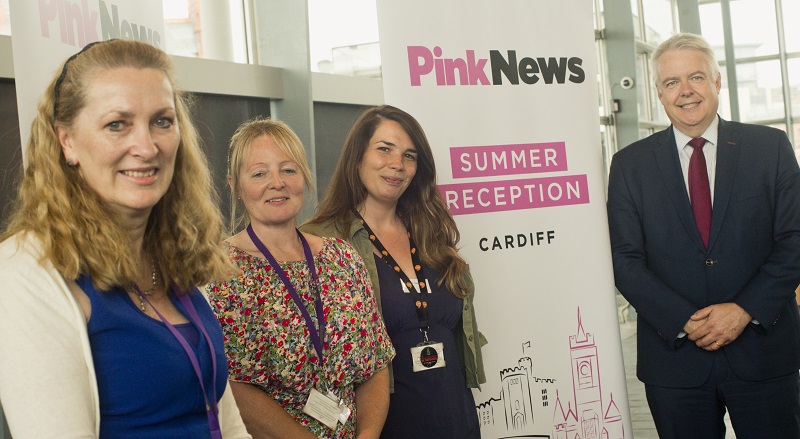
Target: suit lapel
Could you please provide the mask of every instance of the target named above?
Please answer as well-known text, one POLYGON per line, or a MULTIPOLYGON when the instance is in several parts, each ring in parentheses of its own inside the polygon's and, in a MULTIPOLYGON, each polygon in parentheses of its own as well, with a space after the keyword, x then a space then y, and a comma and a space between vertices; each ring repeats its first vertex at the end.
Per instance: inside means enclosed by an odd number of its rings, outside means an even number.
POLYGON ((701 251, 706 252, 694 219, 683 174, 673 131, 673 126, 661 132, 659 143, 653 151, 665 186, 678 216, 683 226, 701 251))
POLYGON ((712 214, 712 220, 709 241, 709 249, 712 248, 719 234, 731 196, 738 161, 739 149, 737 145, 740 136, 736 132, 734 126, 720 118, 719 122, 714 198, 712 214))

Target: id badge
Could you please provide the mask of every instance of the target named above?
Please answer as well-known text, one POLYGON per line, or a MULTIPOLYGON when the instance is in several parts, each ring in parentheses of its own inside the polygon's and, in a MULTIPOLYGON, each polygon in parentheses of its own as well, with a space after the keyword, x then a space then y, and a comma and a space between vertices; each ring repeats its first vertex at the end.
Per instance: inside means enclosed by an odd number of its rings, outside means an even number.
POLYGON ((335 397, 331 397, 332 394, 326 395, 314 388, 312 388, 307 401, 303 408, 303 412, 325 425, 332 430, 335 429, 342 413, 342 408, 339 402, 335 397))
POLYGON ((423 343, 411 348, 411 353, 413 364, 413 371, 416 372, 424 371, 438 368, 445 367, 444 348, 443 343, 439 342, 429 342, 427 343, 423 343))

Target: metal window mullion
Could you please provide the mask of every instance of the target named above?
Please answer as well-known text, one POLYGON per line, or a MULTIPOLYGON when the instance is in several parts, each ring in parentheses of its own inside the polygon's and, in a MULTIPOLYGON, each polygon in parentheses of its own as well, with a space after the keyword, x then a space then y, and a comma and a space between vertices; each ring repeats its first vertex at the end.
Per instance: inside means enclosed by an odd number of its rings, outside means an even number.
POLYGON ((793 119, 790 95, 791 86, 789 80, 787 54, 785 43, 785 31, 783 26, 784 20, 783 21, 782 0, 775 0, 776 18, 778 37, 779 58, 781 71, 782 87, 782 91, 784 103, 785 113, 784 117, 786 126, 786 130, 789 136, 790 140, 794 144, 792 124, 793 119))
POLYGON ((736 71, 735 53, 733 39, 730 6, 730 0, 720 0, 723 26, 725 53, 727 72, 727 79, 729 87, 729 95, 731 110, 731 119, 735 121, 740 121, 740 115, 738 89, 738 81, 736 71))
POLYGON ((244 20, 245 32, 245 37, 247 60, 247 64, 260 65, 260 58, 258 52, 258 42, 257 23, 255 17, 255 7, 252 0, 241 0, 244 20))

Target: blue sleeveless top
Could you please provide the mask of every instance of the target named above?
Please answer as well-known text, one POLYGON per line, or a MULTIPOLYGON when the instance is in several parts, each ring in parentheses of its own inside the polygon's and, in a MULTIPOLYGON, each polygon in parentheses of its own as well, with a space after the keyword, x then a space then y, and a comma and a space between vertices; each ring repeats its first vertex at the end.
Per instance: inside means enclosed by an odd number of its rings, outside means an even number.
MULTIPOLYGON (((100 409, 100 437, 104 439, 125 438, 211 438, 202 391, 187 354, 165 324, 144 314, 123 289, 118 288, 105 292, 97 291, 88 275, 75 280, 91 300, 91 316, 87 326, 98 386, 100 409)), ((201 293, 195 287, 190 294, 191 300, 212 342, 217 364, 216 391, 217 400, 223 395, 227 382, 227 372, 222 333, 219 323, 201 293)), ((198 359, 209 400, 213 400, 211 351, 203 334, 190 343, 198 359)), ((173 305, 191 321, 181 303, 171 294, 173 305)), ((197 322, 192 322, 198 332, 197 322)))

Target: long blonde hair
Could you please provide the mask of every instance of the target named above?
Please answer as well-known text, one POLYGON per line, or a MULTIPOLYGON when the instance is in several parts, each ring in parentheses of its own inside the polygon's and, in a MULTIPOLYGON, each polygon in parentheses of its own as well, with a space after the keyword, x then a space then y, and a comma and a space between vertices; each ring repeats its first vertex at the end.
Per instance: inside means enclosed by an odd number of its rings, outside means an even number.
POLYGON ((139 276, 139 249, 135 249, 127 232, 98 195, 83 179, 76 168, 66 163, 56 132, 56 126, 69 128, 86 104, 87 89, 91 87, 90 74, 96 70, 130 67, 139 69, 152 68, 164 74, 173 87, 177 121, 180 131, 180 142, 177 152, 173 179, 166 193, 152 210, 145 230, 143 250, 155 259, 164 287, 173 280, 182 291, 231 274, 231 265, 220 244, 223 234, 223 225, 216 203, 218 199, 196 131, 189 117, 187 96, 176 88, 172 64, 165 52, 147 44, 131 40, 113 40, 91 46, 65 62, 60 76, 53 78, 39 103, 26 152, 27 165, 14 204, 14 210, 1 239, 26 232, 38 239, 43 249, 42 258, 50 261, 64 278, 72 280, 83 274, 91 275, 96 286, 101 290, 132 285, 139 276))
POLYGON ((436 182, 436 171, 431 148, 423 129, 411 115, 393 106, 386 105, 367 109, 354 124, 345 141, 342 153, 327 190, 314 215, 306 223, 319 223, 332 222, 340 233, 346 233, 354 211, 366 199, 367 190, 359 176, 359 168, 370 139, 381 122, 388 120, 396 121, 411 138, 418 153, 416 174, 397 203, 397 214, 411 232, 420 252, 421 259, 440 273, 439 285, 444 284, 455 296, 463 298, 469 294, 464 278, 466 263, 456 250, 460 235, 453 218, 438 190, 436 182))

